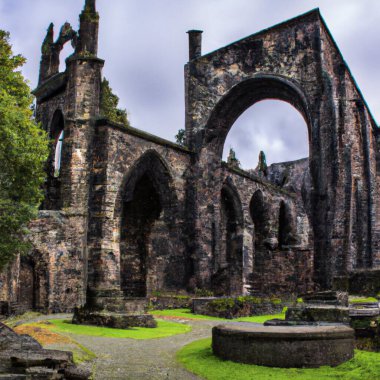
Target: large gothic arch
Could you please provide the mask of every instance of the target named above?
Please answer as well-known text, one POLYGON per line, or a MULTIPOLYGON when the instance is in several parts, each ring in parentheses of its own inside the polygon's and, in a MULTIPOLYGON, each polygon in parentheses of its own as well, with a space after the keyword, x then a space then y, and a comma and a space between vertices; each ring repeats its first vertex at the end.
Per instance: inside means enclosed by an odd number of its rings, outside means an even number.
MULTIPOLYGON (((239 116, 256 103, 262 100, 273 99, 285 101, 295 107, 301 114, 305 120, 308 128, 309 136, 312 123, 310 113, 310 102, 298 83, 291 79, 280 75, 260 74, 255 74, 251 78, 243 80, 235 85, 221 98, 213 109, 208 120, 204 131, 199 131, 198 134, 204 134, 202 148, 211 151, 215 150, 218 155, 222 154, 224 143, 228 133, 239 116)), ((195 137, 196 141, 203 138, 195 137)))
MULTIPOLYGON (((197 153, 195 166, 200 182, 208 189, 202 193, 201 202, 194 206, 199 210, 199 225, 207 225, 207 214, 201 212, 210 201, 220 196, 217 192, 223 146, 227 134, 235 120, 249 107, 258 101, 271 98, 286 101, 300 111, 307 123, 309 135, 309 165, 311 180, 311 221, 314 237, 314 258, 315 280, 323 288, 330 287, 335 276, 345 275, 348 271, 346 247, 350 245, 350 235, 341 226, 347 224, 351 214, 351 194, 346 185, 356 176, 364 178, 363 196, 366 210, 364 219, 366 234, 364 243, 368 265, 372 265, 371 260, 373 248, 375 193, 375 133, 376 125, 348 68, 345 63, 318 10, 314 10, 301 16, 270 28, 208 54, 201 56, 200 38, 190 39, 190 51, 199 52, 191 57, 185 69, 186 85, 186 131, 187 143, 197 153), (354 145, 358 139, 363 140, 363 146, 358 148, 354 145), (347 152, 353 145, 360 153, 347 152), (354 118, 357 113, 362 116, 354 118)), ((210 240, 211 226, 198 239, 198 261, 206 260, 205 240, 210 240)))

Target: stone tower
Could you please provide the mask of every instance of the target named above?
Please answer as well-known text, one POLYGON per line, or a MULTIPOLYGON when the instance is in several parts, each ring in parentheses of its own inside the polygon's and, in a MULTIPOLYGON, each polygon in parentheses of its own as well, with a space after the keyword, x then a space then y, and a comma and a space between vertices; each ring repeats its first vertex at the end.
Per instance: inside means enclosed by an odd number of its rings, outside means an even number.
MULTIPOLYGON (((91 150, 94 134, 94 117, 99 114, 101 75, 104 61, 97 57, 99 16, 96 10, 95 0, 86 0, 85 6, 80 16, 80 25, 78 33, 66 22, 61 29, 58 37, 54 42, 54 25, 50 24, 43 45, 38 88, 34 90, 37 101, 37 118, 47 132, 51 142, 50 156, 47 165, 47 181, 45 187, 45 199, 42 206, 45 217, 43 222, 57 240, 48 242, 49 236, 40 235, 40 246, 54 253, 48 261, 56 260, 59 267, 69 273, 69 282, 62 276, 62 280, 54 281, 57 285, 57 290, 52 289, 51 279, 48 292, 60 292, 59 287, 64 283, 66 288, 65 305, 70 298, 73 304, 80 304, 84 301, 86 287, 88 206, 91 164, 91 150), (71 41, 74 51, 66 60, 66 71, 59 72, 60 54, 65 43, 71 41), (62 248, 57 250, 57 246, 62 248)), ((55 307, 50 305, 50 309, 55 307)))

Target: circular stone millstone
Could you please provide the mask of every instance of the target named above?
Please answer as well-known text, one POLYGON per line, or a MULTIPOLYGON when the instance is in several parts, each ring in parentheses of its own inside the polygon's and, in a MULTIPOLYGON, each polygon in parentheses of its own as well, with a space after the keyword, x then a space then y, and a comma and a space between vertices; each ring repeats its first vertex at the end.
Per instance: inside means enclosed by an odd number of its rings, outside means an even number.
POLYGON ((260 326, 236 323, 232 324, 218 325, 212 329, 212 345, 213 353, 220 358, 242 363, 284 368, 316 368, 324 365, 336 366, 354 357, 354 330, 348 327, 340 325, 326 326, 260 326))

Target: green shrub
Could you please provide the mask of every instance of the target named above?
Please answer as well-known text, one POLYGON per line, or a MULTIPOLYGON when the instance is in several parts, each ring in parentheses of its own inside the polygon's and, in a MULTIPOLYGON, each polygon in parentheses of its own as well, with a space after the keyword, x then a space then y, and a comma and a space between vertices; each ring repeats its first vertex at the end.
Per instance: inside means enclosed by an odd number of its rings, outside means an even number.
POLYGON ((195 295, 198 297, 213 297, 214 295, 214 293, 208 289, 196 288, 195 291, 195 295))

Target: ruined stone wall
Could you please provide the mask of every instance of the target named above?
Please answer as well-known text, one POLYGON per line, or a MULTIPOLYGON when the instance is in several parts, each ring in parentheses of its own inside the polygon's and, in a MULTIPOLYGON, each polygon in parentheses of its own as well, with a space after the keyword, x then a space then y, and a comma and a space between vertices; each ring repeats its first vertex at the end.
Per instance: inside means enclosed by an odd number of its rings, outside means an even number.
POLYGON ((377 217, 375 218, 374 229, 374 239, 373 260, 373 268, 380 268, 380 219, 378 216, 380 208, 380 128, 375 129, 376 145, 376 203, 377 217))
POLYGON ((75 33, 67 23, 61 34, 62 43, 72 40, 77 43, 75 54, 68 59, 66 73, 56 73, 58 69, 53 42, 52 25, 44 42, 39 86, 34 92, 37 98, 37 118, 53 140, 62 127, 64 131, 61 170, 58 177, 52 176, 54 141, 47 167, 46 199, 37 219, 31 223, 29 239, 34 246, 29 255, 14 262, 0 277, 0 298, 21 309, 31 308, 53 312, 70 311, 86 301, 86 294, 114 297, 146 297, 155 292, 209 290, 222 295, 300 293, 312 290, 314 278, 322 288, 329 288, 334 276, 345 276, 351 269, 380 267, 380 221, 378 217, 380 204, 380 134, 357 86, 318 11, 314 11, 243 39, 202 57, 199 31, 190 32, 190 61, 185 67, 186 105, 186 136, 188 149, 136 129, 110 123, 99 115, 101 72, 104 62, 97 58, 98 16, 94 2, 82 12, 80 32, 75 33), (267 98, 274 98, 291 103, 304 117, 309 130, 310 159, 270 165, 266 179, 222 164, 222 152, 226 137, 237 118, 254 103, 267 98))
POLYGON ((86 259, 81 253, 84 245, 83 236, 86 224, 82 217, 67 214, 63 211, 40 211, 37 219, 29 225, 30 233, 26 236, 32 247, 27 255, 18 258, 0 275, 0 301, 7 304, 7 312, 20 313, 30 310, 45 312, 71 312, 74 307, 83 305, 85 301, 86 279, 85 279, 86 259))
MULTIPOLYGON (((188 227, 185 214, 186 204, 186 175, 190 162, 190 153, 177 145, 134 129, 111 125, 101 121, 97 127, 93 164, 92 195, 90 203, 89 246, 90 251, 89 268, 89 286, 95 290, 119 289, 124 280, 123 276, 145 275, 146 281, 146 293, 150 294, 154 291, 161 291, 185 288, 190 274, 189 259, 186 249, 188 234, 188 227), (140 244, 140 249, 132 246, 134 240, 124 241, 122 235, 125 228, 123 216, 124 209, 142 195, 134 192, 143 176, 149 180, 159 203, 159 211, 145 227, 148 231, 134 244, 140 244), (136 251, 141 253, 125 261, 120 247, 126 244, 125 253, 136 251), (125 271, 123 271, 123 259, 125 271), (143 264, 140 259, 142 255, 143 264)), ((136 212, 140 209, 142 219, 152 206, 153 199, 149 198, 135 206, 136 212)))
MULTIPOLYGON (((266 179, 278 186, 288 191, 295 193, 301 193, 303 188, 308 185, 309 167, 309 158, 304 158, 298 160, 286 162, 276 163, 271 164, 267 169, 267 174, 266 179)), ((310 192, 310 189, 307 190, 310 192)))
POLYGON ((199 281, 207 281, 207 271, 213 227, 208 218, 207 205, 220 194, 217 185, 224 141, 235 120, 249 107, 261 100, 271 98, 287 101, 300 111, 308 125, 310 149, 310 219, 314 237, 315 277, 320 286, 326 288, 330 287, 334 276, 344 274, 353 267, 369 267, 374 265, 376 237, 376 181, 374 125, 366 105, 319 13, 316 10, 243 39, 209 54, 192 57, 185 70, 186 88, 186 135, 189 146, 196 151, 195 175, 202 183, 199 187, 206 190, 196 195, 196 250, 201 268, 199 281))
POLYGON ((378 213, 377 198, 376 145, 375 132, 377 128, 364 100, 331 35, 324 24, 321 24, 321 47, 322 77, 331 106, 328 113, 321 112, 321 119, 324 123, 324 118, 333 119, 336 136, 333 140, 335 152, 330 154, 331 164, 334 170, 329 189, 328 189, 337 206, 330 210, 336 221, 328 233, 331 240, 332 250, 337 251, 339 255, 333 260, 333 264, 342 274, 353 269, 376 267, 376 258, 378 247, 378 213))
MULTIPOLYGON (((197 286, 196 277, 203 275, 197 272, 197 257, 192 255, 193 229, 191 214, 194 210, 191 189, 197 179, 192 176, 191 169, 192 153, 183 148, 140 131, 115 125, 99 119, 94 144, 92 190, 90 203, 89 246, 89 285, 93 291, 122 290, 126 295, 143 296, 157 291, 192 290, 197 286), (156 202, 161 203, 161 209, 148 227, 141 226, 134 232, 133 225, 123 225, 123 208, 128 207, 129 216, 149 213, 150 206, 154 212, 156 202), (147 182, 137 195, 134 190, 145 175, 151 179, 152 185, 147 182), (154 201, 145 190, 149 185, 156 189, 158 197, 154 201), (146 202, 132 206, 134 201, 142 195, 147 197, 146 202), (125 241, 123 235, 126 229, 129 233, 129 240, 125 241), (145 280, 146 294, 140 288, 145 280), (137 233, 143 234, 137 239, 132 236, 137 233), (137 247, 143 240, 143 247, 137 247), (134 293, 134 287, 139 289, 134 293), (126 261, 125 254, 129 255, 126 261)), ((223 220, 223 207, 219 197, 208 204, 209 217, 213 227, 209 266, 205 269, 213 279, 207 288, 226 294, 241 294, 249 291, 287 293, 302 291, 311 287, 312 253, 310 247, 309 226, 307 217, 301 206, 297 205, 296 196, 269 183, 245 173, 223 167, 220 172, 220 180, 217 185, 220 193, 225 186, 233 188, 237 195, 231 195, 235 216, 232 234, 228 235, 226 230, 227 222, 223 220), (265 194, 268 210, 266 245, 257 256, 255 265, 254 227, 250 207, 252 196, 259 189, 265 194), (293 209, 301 208, 297 218, 294 213, 294 234, 298 236, 297 244, 293 244, 288 255, 281 254, 278 244, 280 201, 286 202, 293 209)))
POLYGON ((71 312, 73 308, 85 304, 85 276, 86 258, 83 253, 85 244, 84 239, 86 227, 85 219, 80 215, 73 215, 64 211, 40 211, 38 218, 31 223, 29 239, 33 245, 29 258, 33 263, 35 269, 34 276, 34 309, 52 312, 71 312))
POLYGON ((11 312, 14 307, 17 307, 18 295, 19 276, 20 270, 20 256, 17 256, 14 261, 9 263, 0 274, 0 314, 7 314, 11 312))
MULTIPOLYGON (((308 120, 309 112, 307 102, 293 85, 298 88, 302 85, 310 98, 317 96, 319 85, 316 75, 318 63, 315 58, 316 41, 319 33, 319 28, 314 22, 314 17, 310 16, 296 23, 268 30, 250 37, 189 62, 185 72, 187 88, 187 118, 186 131, 189 144, 198 152, 198 159, 194 169, 199 182, 197 186, 205 191, 197 192, 195 204, 196 212, 196 235, 199 272, 199 281, 207 283, 208 262, 211 260, 209 243, 212 239, 213 229, 206 206, 220 197, 220 189, 218 185, 220 176, 221 155, 225 139, 232 125, 242 112, 257 101, 270 97, 287 101, 294 105, 308 120), (285 84, 281 81, 286 78, 289 82, 285 84)), ((274 229, 269 225, 268 229, 274 233, 274 229)))
POLYGON ((298 293, 313 290, 313 254, 312 237, 309 219, 302 200, 297 193, 293 193, 275 186, 266 180, 241 171, 224 166, 223 174, 224 182, 231 181, 238 192, 240 199, 244 217, 243 248, 243 266, 244 292, 263 293, 261 294, 298 293), (291 238, 285 247, 280 245, 280 213, 281 203, 286 204, 291 214, 288 233, 291 238), (265 225, 265 236, 261 236, 261 241, 258 241, 259 227, 255 222, 260 211, 252 203, 254 196, 259 190, 263 196, 264 215, 259 215, 265 225))

